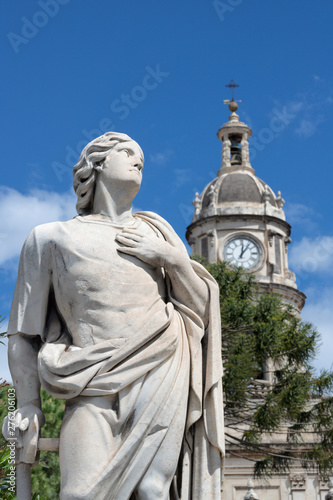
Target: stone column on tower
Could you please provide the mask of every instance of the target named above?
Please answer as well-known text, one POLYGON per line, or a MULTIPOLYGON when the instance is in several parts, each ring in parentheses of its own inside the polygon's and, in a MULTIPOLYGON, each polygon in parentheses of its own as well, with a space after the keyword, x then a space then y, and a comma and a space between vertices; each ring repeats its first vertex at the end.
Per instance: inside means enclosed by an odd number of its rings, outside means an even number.
POLYGON ((227 134, 224 135, 223 139, 222 158, 222 168, 225 167, 230 167, 230 149, 231 143, 229 139, 227 134))

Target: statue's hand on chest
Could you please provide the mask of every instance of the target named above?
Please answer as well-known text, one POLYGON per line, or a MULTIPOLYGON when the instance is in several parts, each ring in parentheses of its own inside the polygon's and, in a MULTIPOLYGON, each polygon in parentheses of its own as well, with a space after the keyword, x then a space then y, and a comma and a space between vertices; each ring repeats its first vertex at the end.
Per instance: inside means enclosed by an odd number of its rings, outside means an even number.
POLYGON ((136 257, 145 263, 153 267, 164 267, 174 249, 167 241, 160 237, 149 227, 141 224, 138 228, 125 228, 117 234, 115 239, 118 246, 117 250, 121 253, 136 257))

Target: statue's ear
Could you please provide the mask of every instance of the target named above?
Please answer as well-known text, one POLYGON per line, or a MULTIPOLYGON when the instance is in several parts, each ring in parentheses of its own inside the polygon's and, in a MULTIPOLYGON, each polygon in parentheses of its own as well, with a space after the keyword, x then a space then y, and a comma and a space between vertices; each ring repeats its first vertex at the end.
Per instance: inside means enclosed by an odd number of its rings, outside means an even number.
POLYGON ((95 163, 94 165, 94 169, 97 171, 101 171, 103 169, 103 165, 104 161, 102 160, 100 161, 95 163))

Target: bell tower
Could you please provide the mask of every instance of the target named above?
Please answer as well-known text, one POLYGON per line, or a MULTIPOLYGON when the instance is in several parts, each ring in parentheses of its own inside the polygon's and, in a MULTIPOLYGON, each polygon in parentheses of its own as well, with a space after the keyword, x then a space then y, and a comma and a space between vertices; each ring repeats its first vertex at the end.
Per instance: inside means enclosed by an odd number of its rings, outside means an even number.
POLYGON ((227 87, 232 88, 232 99, 224 102, 229 105, 230 113, 229 120, 217 131, 217 137, 222 143, 222 162, 215 179, 206 186, 201 194, 197 193, 193 202, 194 212, 192 222, 187 229, 186 236, 193 253, 201 256, 212 262, 225 260, 236 266, 242 266, 245 270, 254 274, 262 290, 273 291, 280 294, 285 302, 291 303, 300 313, 304 305, 305 295, 297 288, 295 274, 288 268, 288 246, 291 242, 290 236, 291 227, 287 221, 283 209, 284 201, 279 190, 276 195, 265 182, 256 176, 250 161, 249 148, 249 140, 253 131, 240 120, 237 113, 238 105, 234 98, 233 91, 237 85, 232 81, 227 87))

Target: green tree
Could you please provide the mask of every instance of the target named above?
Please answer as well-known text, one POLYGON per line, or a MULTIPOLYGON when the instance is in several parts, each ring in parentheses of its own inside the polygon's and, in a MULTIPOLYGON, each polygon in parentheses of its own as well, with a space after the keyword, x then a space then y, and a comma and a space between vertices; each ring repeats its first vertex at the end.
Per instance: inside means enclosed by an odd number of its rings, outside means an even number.
MULTIPOLYGON (((49 500, 55 500, 59 498, 60 486, 60 479, 59 456, 57 452, 44 451, 40 453, 40 460, 38 466, 33 468, 31 477, 32 481, 32 491, 35 493, 41 492, 49 500)), ((49 395, 43 388, 41 392, 42 400, 42 407, 45 418, 45 424, 41 432, 42 437, 53 438, 59 438, 61 425, 65 407, 65 402, 49 395)))
MULTIPOLYGON (((10 469, 9 455, 10 453, 5 441, 1 433, 0 442, 0 486, 1 498, 8 500, 14 500, 16 496, 9 491, 8 490, 9 485, 8 482, 8 477, 10 469)), ((5 380, 0 379, 0 422, 2 427, 3 418, 7 413, 7 390, 9 385, 5 380)), ((0 339, 4 338, 5 334, 4 332, 0 333, 0 339)), ((4 345, 4 341, 0 340, 0 345, 4 345)), ((4 320, 0 315, 0 323, 4 320)))
POLYGON ((311 364, 317 352, 320 337, 313 325, 300 319, 293 308, 283 303, 278 295, 271 293, 261 293, 253 276, 246 273, 240 268, 232 268, 225 263, 210 264, 202 262, 216 280, 220 289, 220 296, 222 331, 222 354, 225 374, 223 379, 226 423, 226 440, 229 450, 238 455, 254 459, 255 476, 268 475, 275 472, 286 473, 293 460, 301 461, 303 467, 315 470, 323 477, 333 472, 333 373, 326 371, 316 375, 311 364), (279 436, 278 445, 274 437, 279 436))
MULTIPOLYGON (((59 457, 57 452, 40 451, 40 458, 38 466, 31 469, 31 473, 32 491, 36 496, 40 495, 50 500, 55 500, 59 499, 60 483, 59 457)), ((52 397, 45 391, 41 390, 42 406, 46 421, 42 431, 42 437, 55 438, 59 437, 62 420, 65 406, 64 401, 52 397)), ((6 442, 1 434, 0 443, 0 461, 2 457, 0 464, 0 480, 6 476, 6 471, 4 468, 6 464, 5 460, 6 442)), ((0 407, 0 423, 7 414, 7 403, 8 383, 1 392, 0 407)), ((8 495, 8 499, 15 498, 8 495)), ((7 498, 4 495, 0 498, 7 498)))
MULTIPOLYGON (((40 458, 38 466, 31 469, 32 492, 34 499, 41 499, 56 500, 59 498, 60 484, 60 479, 59 458, 58 453, 42 451, 40 454, 40 458)), ((52 397, 43 389, 41 393, 43 411, 45 415, 45 424, 42 430, 42 437, 55 438, 59 437, 62 420, 65 406, 64 401, 52 397)), ((0 494, 2 499, 14 500, 16 496, 7 491, 7 486, 6 479, 8 471, 8 459, 9 451, 6 445, 6 442, 1 433, 0 438, 0 494)), ((11 386, 6 382, 0 380, 0 419, 1 427, 4 417, 8 414, 7 405, 8 388, 11 386)), ((4 338, 5 333, 0 333, 0 338, 4 338)), ((4 343, 0 339, 0 345, 4 343)))

